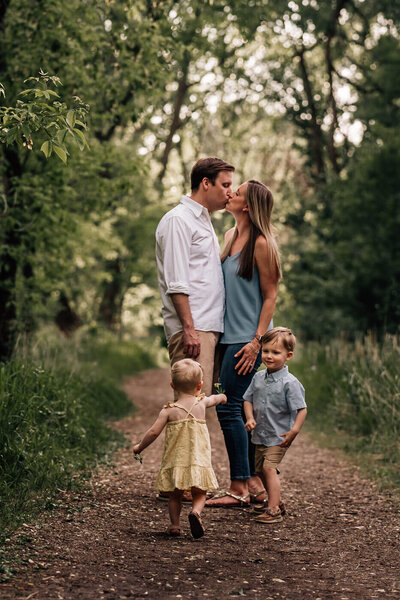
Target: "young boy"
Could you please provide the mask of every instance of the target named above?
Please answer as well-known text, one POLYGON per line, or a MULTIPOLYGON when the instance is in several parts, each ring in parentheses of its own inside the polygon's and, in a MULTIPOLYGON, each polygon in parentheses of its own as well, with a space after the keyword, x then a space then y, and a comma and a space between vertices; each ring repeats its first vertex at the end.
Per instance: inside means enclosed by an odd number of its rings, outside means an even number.
POLYGON ((305 420, 307 411, 304 396, 304 388, 297 378, 290 374, 285 363, 292 358, 296 340, 291 330, 283 327, 275 327, 267 332, 262 339, 262 361, 267 369, 257 373, 244 395, 244 410, 247 421, 245 425, 247 431, 252 431, 252 441, 256 446, 255 462, 257 472, 263 481, 268 494, 267 509, 254 520, 266 524, 270 524, 282 521, 284 507, 280 497, 280 486, 278 466, 282 460, 287 450, 299 432, 305 420))

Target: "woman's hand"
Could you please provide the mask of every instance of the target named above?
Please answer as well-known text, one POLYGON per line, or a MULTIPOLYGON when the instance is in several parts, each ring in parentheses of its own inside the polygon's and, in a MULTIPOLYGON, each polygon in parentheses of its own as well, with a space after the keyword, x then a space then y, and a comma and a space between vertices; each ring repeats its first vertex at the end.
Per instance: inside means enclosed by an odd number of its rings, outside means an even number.
POLYGON ((255 362, 257 358, 259 350, 256 346, 258 344, 252 341, 244 346, 235 354, 235 358, 240 357, 240 359, 235 366, 235 370, 237 370, 239 375, 245 375, 253 370, 255 362))

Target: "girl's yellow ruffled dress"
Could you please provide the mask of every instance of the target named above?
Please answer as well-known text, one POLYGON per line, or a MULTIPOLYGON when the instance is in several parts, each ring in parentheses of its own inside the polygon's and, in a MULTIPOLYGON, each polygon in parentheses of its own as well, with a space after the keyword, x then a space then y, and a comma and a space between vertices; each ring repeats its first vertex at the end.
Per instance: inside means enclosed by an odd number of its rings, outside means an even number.
POLYGON ((168 422, 166 426, 162 460, 160 470, 156 482, 156 488, 160 491, 172 491, 176 488, 182 490, 188 490, 193 486, 203 490, 218 489, 218 483, 211 462, 211 447, 209 433, 205 420, 196 419, 190 412, 201 399, 197 399, 189 411, 176 402, 166 405, 166 407, 177 407, 185 411, 188 416, 184 419, 168 422))

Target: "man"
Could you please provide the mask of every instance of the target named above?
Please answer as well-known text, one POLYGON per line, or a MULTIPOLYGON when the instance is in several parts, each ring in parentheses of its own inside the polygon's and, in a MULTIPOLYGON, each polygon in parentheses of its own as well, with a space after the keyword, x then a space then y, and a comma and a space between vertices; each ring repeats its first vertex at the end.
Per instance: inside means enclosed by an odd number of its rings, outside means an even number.
POLYGON ((211 395, 215 348, 223 328, 224 304, 225 295, 218 243, 210 218, 210 213, 217 210, 222 210, 232 195, 232 173, 236 168, 218 158, 204 158, 196 162, 191 173, 191 196, 182 196, 181 203, 166 214, 161 220, 156 231, 156 252, 158 279, 162 302, 162 311, 171 365, 183 358, 191 358, 196 360, 202 365, 204 377, 203 390, 206 395, 211 395))

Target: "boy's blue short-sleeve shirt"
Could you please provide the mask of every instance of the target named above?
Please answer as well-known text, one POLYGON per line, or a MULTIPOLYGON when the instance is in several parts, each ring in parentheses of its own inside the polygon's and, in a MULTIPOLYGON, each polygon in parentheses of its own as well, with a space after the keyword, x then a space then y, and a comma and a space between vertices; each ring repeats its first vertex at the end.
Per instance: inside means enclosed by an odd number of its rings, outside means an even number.
POLYGON ((257 373, 243 396, 244 400, 253 404, 253 410, 256 426, 252 433, 252 443, 267 446, 277 446, 284 440, 280 435, 291 430, 298 410, 306 407, 304 388, 297 378, 290 374, 287 366, 278 371, 269 374, 266 369, 257 373))

